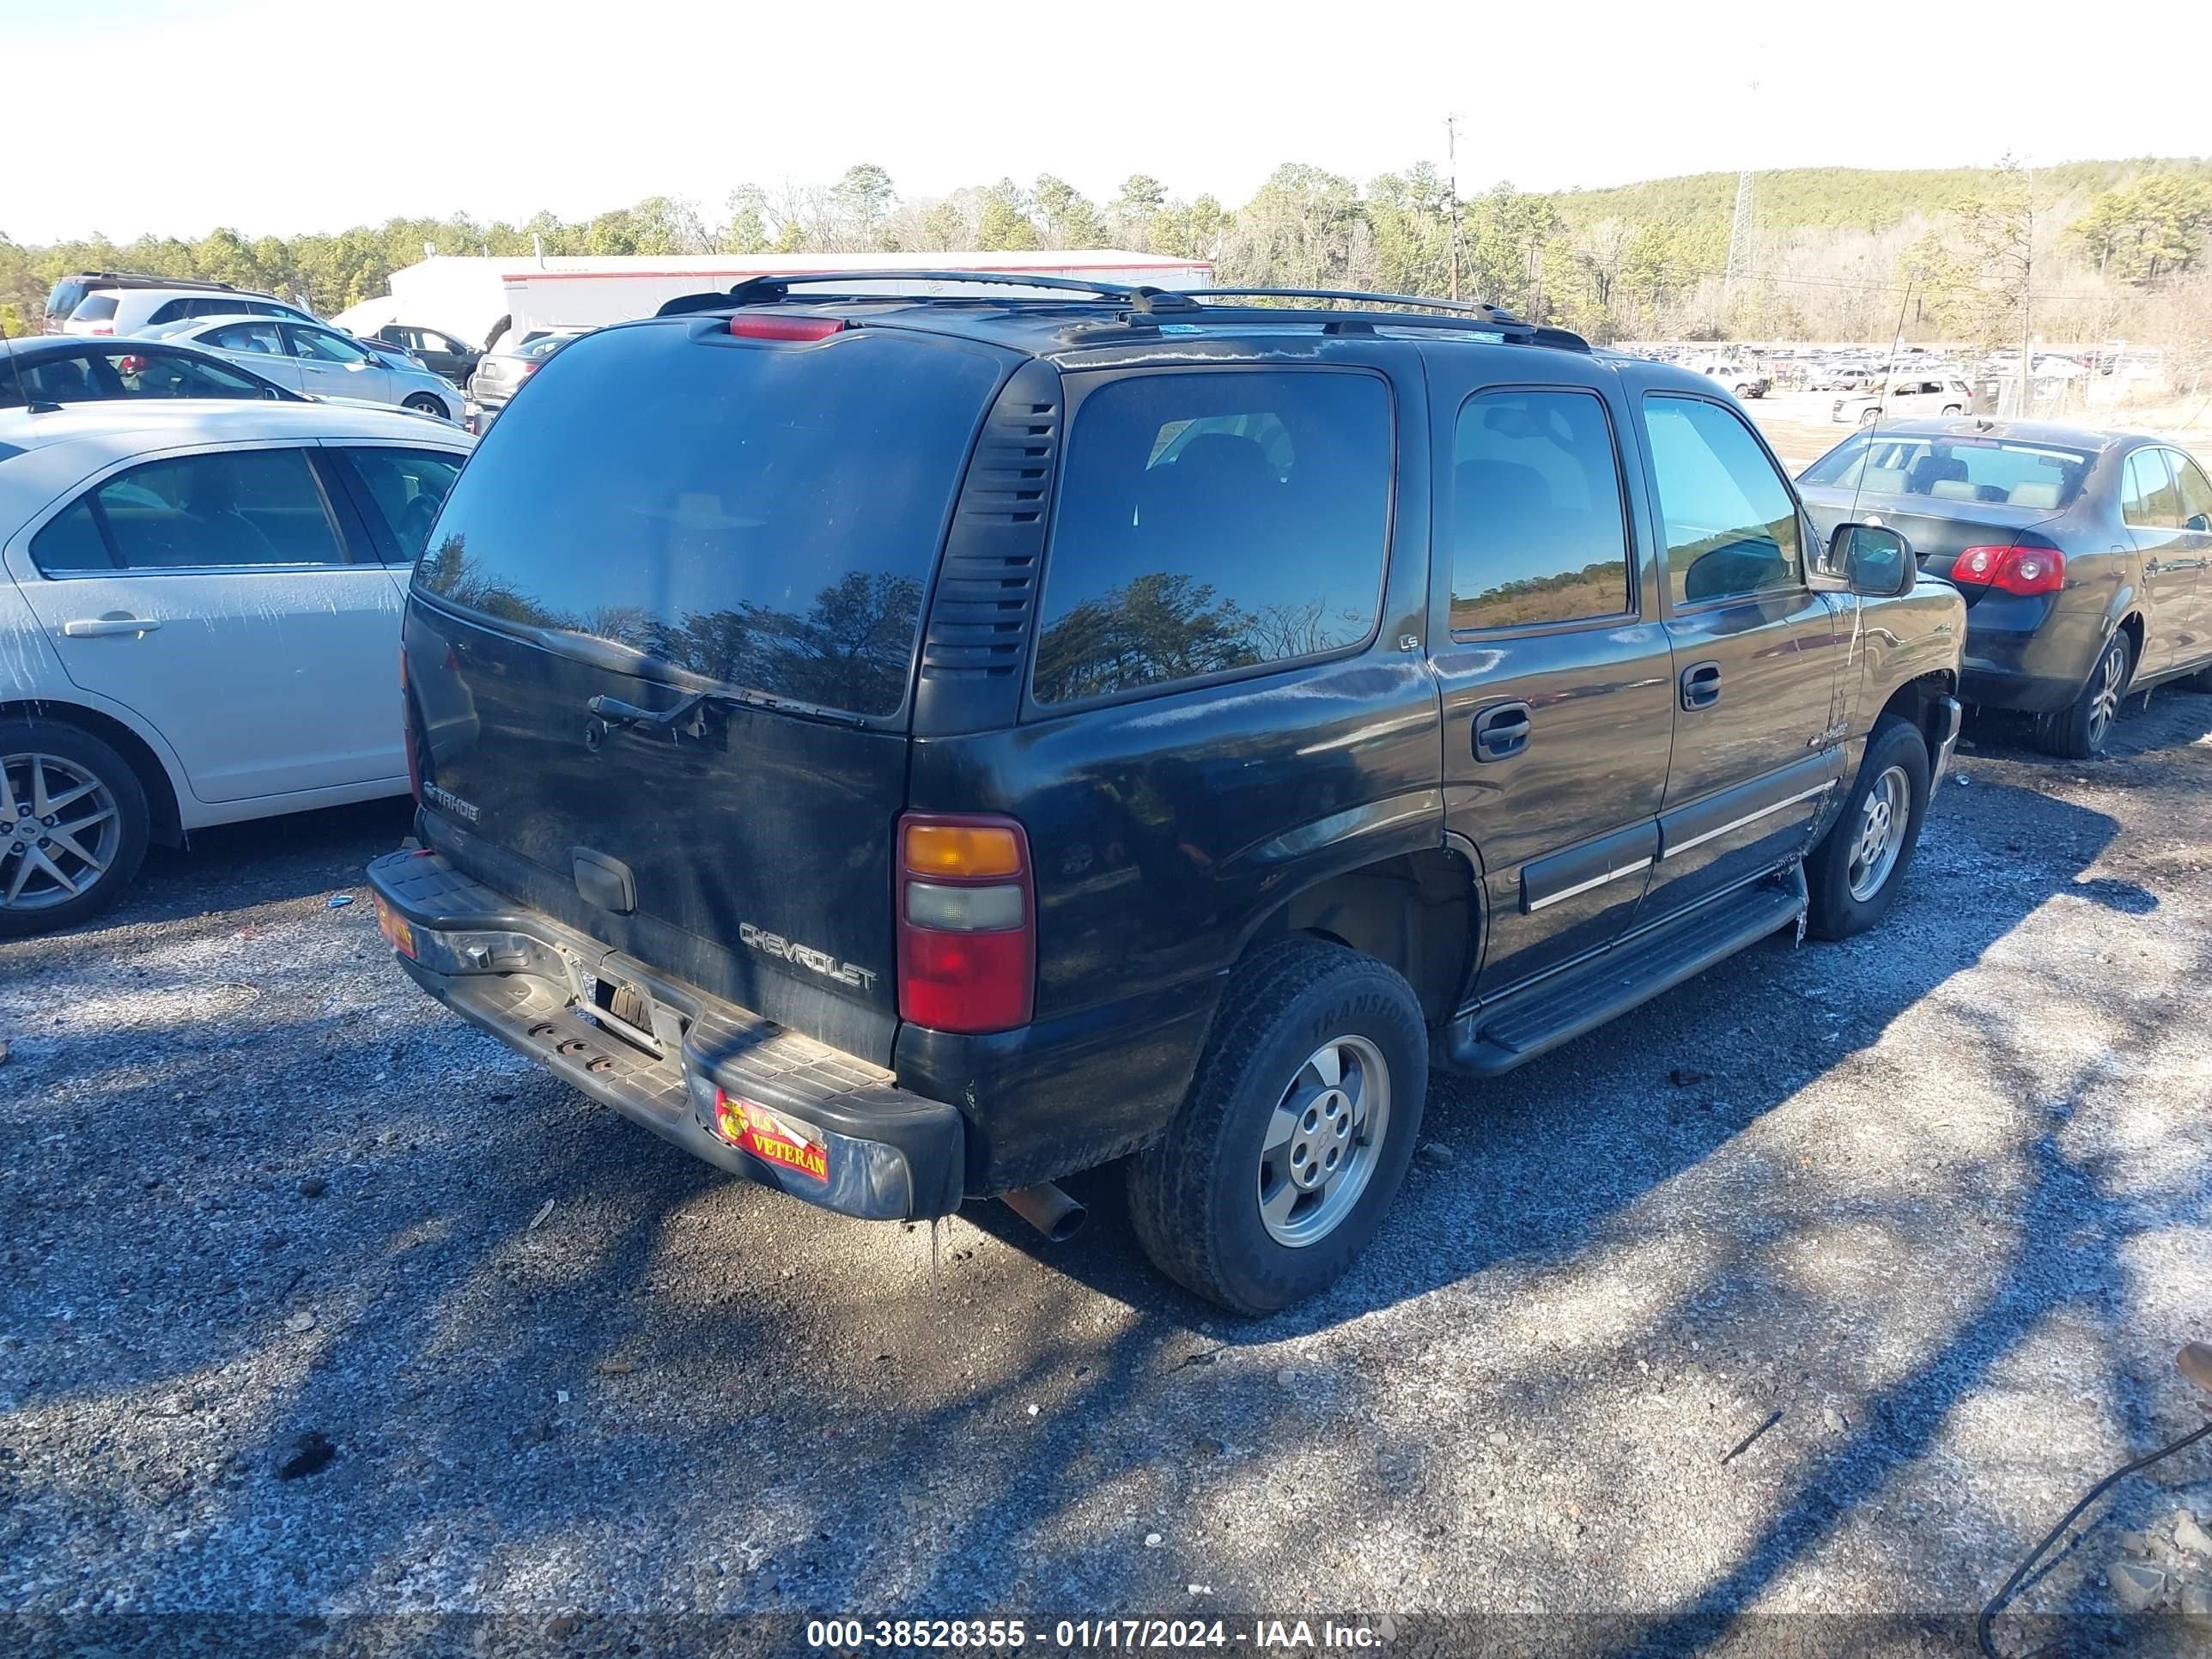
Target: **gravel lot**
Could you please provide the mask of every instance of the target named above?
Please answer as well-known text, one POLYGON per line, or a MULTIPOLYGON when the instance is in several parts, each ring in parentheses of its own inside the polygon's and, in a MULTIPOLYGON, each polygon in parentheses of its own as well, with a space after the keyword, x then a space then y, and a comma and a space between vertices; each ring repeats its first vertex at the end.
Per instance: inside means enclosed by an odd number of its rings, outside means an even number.
MULTIPOLYGON (((660 1615, 732 1610, 1000 1616, 1391 1614, 1407 1650, 1462 1650, 1423 1613, 1546 1615, 1503 1628, 1614 1651, 1946 1651, 2015 1559, 2098 1474, 2202 1420, 2171 1359, 2184 1338, 2212 1338, 2211 697, 2161 691, 2101 763, 2049 763, 1977 727, 1888 924, 1847 946, 1765 945, 1498 1085, 1437 1084, 1423 1152, 1378 1248, 1319 1304, 1253 1325, 1227 1320, 1158 1280, 1136 1259, 1113 1171, 1077 1182, 1094 1223, 1073 1245, 1043 1246, 999 1207, 975 1207, 934 1231, 845 1222, 720 1176, 556 1084, 428 1003, 386 961, 357 873, 404 829, 401 807, 360 808, 209 835, 190 855, 156 854, 135 899, 96 931, 0 945, 0 1602, 21 1644, 121 1631, 87 1613, 526 1614, 466 1640, 636 1654, 704 1646, 660 1615)), ((2113 1565, 2135 1559, 2173 1602, 2212 1568, 2172 1541, 2185 1510, 2212 1526, 2212 1441, 2126 1484, 2021 1607, 2102 1620, 2113 1565)), ((2130 1652, 2204 1650, 2206 1625, 2150 1630, 2130 1652)), ((277 1644, 334 1642, 336 1626, 283 1624, 277 1644)))

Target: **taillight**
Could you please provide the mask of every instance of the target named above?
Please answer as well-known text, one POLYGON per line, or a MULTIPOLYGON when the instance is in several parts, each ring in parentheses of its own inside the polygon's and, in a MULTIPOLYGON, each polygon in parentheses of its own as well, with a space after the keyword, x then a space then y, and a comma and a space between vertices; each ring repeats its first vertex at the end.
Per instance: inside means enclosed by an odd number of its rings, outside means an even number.
POLYGON ((118 372, 125 374, 137 374, 145 371, 149 361, 143 356, 129 354, 116 360, 118 372))
POLYGON ((1966 548, 1960 553, 1949 573, 1953 582, 1986 586, 2023 598, 2062 591, 2064 584, 2064 556, 2057 549, 2017 545, 1984 545, 1966 548))
POLYGON ((823 339, 847 328, 845 321, 839 319, 785 315, 739 313, 732 319, 728 332, 736 337, 768 340, 806 342, 823 339))
POLYGON ((416 736, 416 725, 411 705, 407 651, 403 644, 399 654, 399 682, 402 696, 402 738, 406 755, 410 795, 419 806, 423 801, 422 764, 416 736))
POLYGON ((112 325, 102 323, 92 325, 88 331, 92 336, 105 337, 112 337, 114 331, 112 325))
POLYGON ((1034 890, 1025 836, 1018 822, 1000 817, 908 813, 898 823, 897 892, 899 1002, 902 1018, 932 1028, 967 1035, 1000 1031, 1028 1024, 1032 1013, 1035 966, 1034 890))

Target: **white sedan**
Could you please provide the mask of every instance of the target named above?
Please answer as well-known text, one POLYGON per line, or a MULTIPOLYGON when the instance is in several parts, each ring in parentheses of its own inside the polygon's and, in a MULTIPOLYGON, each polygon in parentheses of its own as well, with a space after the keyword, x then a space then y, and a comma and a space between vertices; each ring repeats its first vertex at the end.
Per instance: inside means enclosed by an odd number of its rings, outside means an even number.
POLYGON ((0 410, 0 937, 76 924, 112 902, 134 874, 149 840, 176 845, 199 827, 406 793, 409 774, 396 667, 399 624, 410 571, 473 441, 459 429, 392 410, 319 404, 176 400, 0 410))
POLYGON ((422 365, 410 365, 396 353, 386 357, 334 329, 283 318, 231 316, 196 318, 148 330, 141 337, 181 341, 227 357, 258 374, 313 396, 387 404, 439 419, 456 422, 463 412, 463 398, 452 385, 422 365))

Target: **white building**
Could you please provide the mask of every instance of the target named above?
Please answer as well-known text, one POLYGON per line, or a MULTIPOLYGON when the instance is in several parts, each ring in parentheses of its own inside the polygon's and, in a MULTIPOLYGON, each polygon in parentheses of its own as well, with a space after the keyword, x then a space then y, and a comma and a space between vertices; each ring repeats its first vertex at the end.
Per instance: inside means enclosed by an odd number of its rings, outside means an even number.
MULTIPOLYGON (((436 256, 392 273, 390 295, 349 307, 333 321, 357 335, 394 323, 433 328, 470 342, 489 343, 510 328, 593 326, 653 314, 664 301, 684 295, 728 288, 751 276, 873 270, 956 270, 1060 276, 1176 289, 1206 287, 1212 273, 1210 262, 1110 250, 752 255, 488 257, 436 256)), ((854 284, 854 291, 912 291, 915 284, 854 284)), ((928 291, 957 292, 957 283, 928 283, 928 291)))

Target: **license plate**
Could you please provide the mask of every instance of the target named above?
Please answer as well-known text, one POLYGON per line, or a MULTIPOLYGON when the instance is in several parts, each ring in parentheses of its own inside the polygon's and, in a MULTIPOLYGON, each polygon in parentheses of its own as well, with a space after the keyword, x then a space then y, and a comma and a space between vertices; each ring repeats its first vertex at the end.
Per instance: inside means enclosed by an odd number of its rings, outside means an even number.
POLYGON ((410 925, 406 919, 398 915, 380 895, 374 899, 380 931, 397 952, 412 960, 416 956, 416 945, 410 925))

